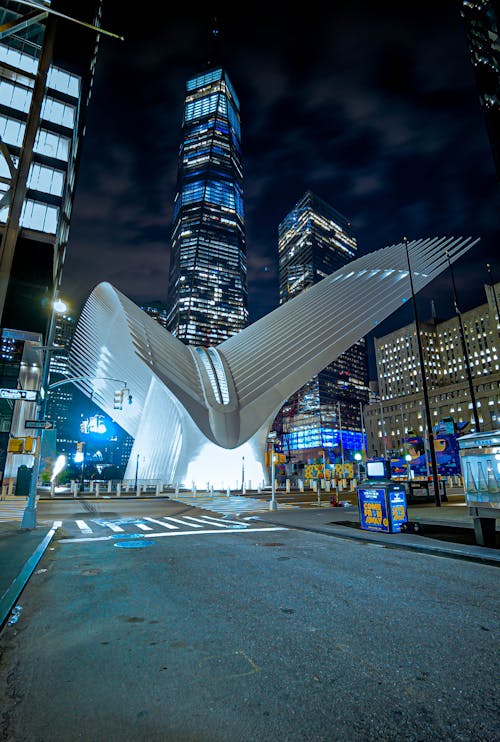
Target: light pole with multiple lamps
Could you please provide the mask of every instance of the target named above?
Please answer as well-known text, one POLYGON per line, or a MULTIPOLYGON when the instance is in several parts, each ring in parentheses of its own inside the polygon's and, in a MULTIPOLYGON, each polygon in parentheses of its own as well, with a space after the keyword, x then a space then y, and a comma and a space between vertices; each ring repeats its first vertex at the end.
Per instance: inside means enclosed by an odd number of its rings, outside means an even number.
POLYGON ((434 437, 430 409, 426 375, 423 354, 422 342, 420 332, 420 325, 414 288, 408 245, 408 238, 403 236, 403 241, 405 246, 413 308, 420 368, 426 418, 427 434, 431 463, 432 477, 434 489, 434 500, 437 507, 441 507, 441 501, 439 489, 439 483, 437 462, 434 444, 434 437))

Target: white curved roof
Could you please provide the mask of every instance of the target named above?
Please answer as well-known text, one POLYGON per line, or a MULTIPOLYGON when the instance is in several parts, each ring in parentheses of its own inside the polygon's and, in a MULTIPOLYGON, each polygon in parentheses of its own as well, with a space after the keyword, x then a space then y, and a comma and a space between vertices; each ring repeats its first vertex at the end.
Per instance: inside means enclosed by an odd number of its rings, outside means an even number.
MULTIPOLYGON (((289 396, 411 298, 406 251, 404 241, 358 258, 214 348, 193 348, 184 345, 109 283, 99 284, 88 298, 77 325, 70 355, 70 367, 73 375, 92 377, 76 382, 87 394, 93 388, 93 399, 135 438, 144 426, 143 411, 148 405, 148 415, 174 416, 180 426, 186 417, 210 441, 224 448, 234 448, 251 439, 266 423, 270 423, 283 403, 289 396), (134 403, 120 411, 113 410, 113 390, 118 387, 114 380, 123 379, 132 391, 134 403), (155 406, 149 403, 153 381, 155 388, 155 406), (163 392, 158 398, 158 383, 163 392)), ((414 289, 417 293, 453 262, 457 260, 479 240, 451 237, 416 240, 408 243, 414 289)))

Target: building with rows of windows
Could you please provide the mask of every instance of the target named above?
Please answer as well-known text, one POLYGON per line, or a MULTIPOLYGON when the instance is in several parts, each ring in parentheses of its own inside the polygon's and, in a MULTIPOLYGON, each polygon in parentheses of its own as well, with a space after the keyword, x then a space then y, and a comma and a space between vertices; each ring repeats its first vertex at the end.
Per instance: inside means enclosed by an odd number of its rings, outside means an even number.
MULTIPOLYGON (((473 381, 474 401, 471 398, 458 318, 420 323, 424 361, 429 395, 429 403, 432 420, 436 423, 445 418, 452 417, 456 423, 468 423, 463 432, 475 432, 473 406, 475 402, 482 431, 498 429, 500 421, 500 324, 498 320, 498 300, 500 286, 497 282, 494 287, 485 285, 486 303, 461 314, 468 360, 473 381)), ((415 325, 413 323, 374 341, 379 393, 379 401, 364 408, 369 455, 382 455, 401 451, 404 437, 410 432, 421 435, 425 433, 425 410, 415 325)))
POLYGON ((182 137, 178 167, 177 189, 175 198, 168 295, 169 306, 167 324, 169 331, 187 345, 213 346, 238 332, 248 324, 246 248, 243 203, 243 183, 239 102, 226 71, 218 66, 187 80, 182 137))
MULTIPOLYGON (((0 6, 0 340, 3 350, 14 337, 17 344, 33 344, 32 337, 40 337, 38 349, 25 348, 16 352, 26 354, 29 349, 31 362, 38 367, 39 384, 49 332, 52 303, 60 287, 67 245, 82 142, 95 67, 99 36, 95 27, 100 25, 101 0, 74 5, 63 0, 55 0, 34 9, 25 3, 4 0, 0 6), (60 14, 77 12, 79 20, 90 25, 85 28, 60 14)), ((14 473, 19 465, 32 463, 32 457, 19 456, 7 462, 6 438, 10 435, 5 429, 0 444, 0 477, 7 469, 14 473)), ((24 414, 28 413, 25 403, 0 399, 0 416, 4 429, 11 420, 15 426, 21 404, 24 414)), ((0 387, 22 386, 23 365, 19 365, 19 377, 13 380, 11 374, 17 367, 6 360, 0 370, 0 387)))
MULTIPOLYGON (((281 436, 284 450, 289 453, 293 461, 303 463, 322 455, 323 450, 330 459, 341 457, 343 453, 359 451, 365 447, 363 432, 361 405, 368 402, 368 367, 365 340, 361 338, 298 391, 285 403, 278 416, 275 427, 281 436)), ((279 225, 279 256, 280 304, 285 303, 356 258, 357 243, 348 220, 318 196, 308 190, 279 225)))

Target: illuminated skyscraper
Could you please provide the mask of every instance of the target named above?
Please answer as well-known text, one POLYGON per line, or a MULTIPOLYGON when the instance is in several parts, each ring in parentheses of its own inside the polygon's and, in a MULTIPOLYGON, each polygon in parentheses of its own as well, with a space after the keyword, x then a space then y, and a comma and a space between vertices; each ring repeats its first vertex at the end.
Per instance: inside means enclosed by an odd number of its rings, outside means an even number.
POLYGON ((239 101, 226 72, 218 66, 191 78, 187 83, 174 213, 168 296, 169 305, 167 327, 180 340, 191 345, 213 346, 238 332, 248 324, 246 251, 244 221, 239 101))
MULTIPOLYGON (((321 449, 327 451, 360 451, 363 447, 363 429, 360 404, 367 403, 369 395, 367 353, 364 339, 361 339, 290 398, 282 408, 277 427, 282 427, 283 447, 296 454, 307 449, 321 449)), ((284 303, 340 268, 356 257, 357 243, 348 220, 320 198, 309 191, 302 198, 279 225, 279 256, 280 304, 284 303)), ((318 326, 318 336, 322 332, 318 326)))

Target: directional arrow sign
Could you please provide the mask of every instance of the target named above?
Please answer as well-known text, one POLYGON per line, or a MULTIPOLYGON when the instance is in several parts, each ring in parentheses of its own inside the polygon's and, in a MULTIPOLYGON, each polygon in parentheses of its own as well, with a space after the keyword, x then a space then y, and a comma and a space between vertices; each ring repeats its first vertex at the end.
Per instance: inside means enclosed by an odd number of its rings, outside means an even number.
POLYGON ((28 390, 5 388, 0 388, 0 398, 11 399, 15 400, 36 401, 38 393, 36 390, 28 390))
POLYGON ((54 429, 54 423, 49 421, 43 420, 25 420, 25 428, 44 429, 54 429))

